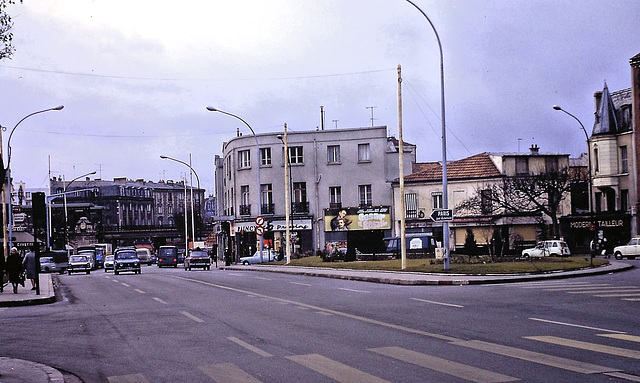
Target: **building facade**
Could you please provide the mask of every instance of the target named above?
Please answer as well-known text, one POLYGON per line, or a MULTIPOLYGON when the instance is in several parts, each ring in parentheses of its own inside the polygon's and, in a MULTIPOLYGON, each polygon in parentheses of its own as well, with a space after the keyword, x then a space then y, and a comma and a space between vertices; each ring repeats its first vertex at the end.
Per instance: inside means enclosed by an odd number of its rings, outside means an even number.
MULTIPOLYGON (((390 233, 392 200, 390 185, 398 176, 398 140, 387 136, 386 126, 364 128, 303 131, 289 132, 287 136, 290 175, 291 217, 290 226, 294 253, 307 254, 325 249, 330 243, 340 242, 341 246, 350 245, 364 251, 383 244, 382 238, 390 233), (343 228, 337 231, 332 222, 339 215, 343 216, 343 228)), ((258 247, 255 220, 259 214, 267 221, 263 245, 279 249, 285 244, 285 183, 284 142, 281 133, 268 133, 255 136, 238 136, 223 145, 223 155, 216 157, 216 201, 217 221, 230 221, 236 257, 250 254, 258 247), (258 189, 258 167, 260 171, 260 186, 258 189)), ((416 158, 415 145, 405 144, 404 161, 406 170, 416 158)))

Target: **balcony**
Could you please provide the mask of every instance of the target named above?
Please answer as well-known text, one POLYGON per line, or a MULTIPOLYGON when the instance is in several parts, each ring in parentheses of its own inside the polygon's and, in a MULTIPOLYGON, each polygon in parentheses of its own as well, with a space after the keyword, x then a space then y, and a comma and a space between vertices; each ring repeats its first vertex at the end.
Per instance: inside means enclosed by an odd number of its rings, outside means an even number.
POLYGON ((274 204, 262 204, 261 207, 262 207, 261 212, 262 210, 262 214, 274 214, 274 204))
POLYGON ((338 203, 330 203, 329 205, 330 209, 341 209, 342 207, 342 203, 340 202, 336 202, 338 203))
POLYGON ((307 202, 293 202, 291 206, 292 211, 291 212, 295 214, 298 213, 308 213, 309 211, 309 203, 307 202))
POLYGON ((251 206, 250 204, 248 205, 240 205, 239 208, 240 215, 251 215, 251 206))

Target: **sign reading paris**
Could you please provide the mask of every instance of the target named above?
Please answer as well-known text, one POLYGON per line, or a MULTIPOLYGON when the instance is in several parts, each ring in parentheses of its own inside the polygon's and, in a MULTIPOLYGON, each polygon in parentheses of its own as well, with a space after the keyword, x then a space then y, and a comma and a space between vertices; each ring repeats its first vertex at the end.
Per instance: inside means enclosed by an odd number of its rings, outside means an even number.
POLYGON ((434 210, 433 210, 430 216, 431 219, 436 222, 452 221, 453 219, 453 213, 452 209, 436 209, 434 210))

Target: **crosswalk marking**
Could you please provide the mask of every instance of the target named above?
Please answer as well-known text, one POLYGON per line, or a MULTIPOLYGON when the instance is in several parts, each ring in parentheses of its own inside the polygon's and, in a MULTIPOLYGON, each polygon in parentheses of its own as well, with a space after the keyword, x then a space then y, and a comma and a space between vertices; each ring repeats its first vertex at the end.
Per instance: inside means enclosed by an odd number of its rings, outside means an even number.
POLYGON ((286 358, 328 377, 342 383, 389 383, 389 382, 375 376, 330 359, 318 354, 305 355, 289 356, 286 358))
POLYGON ((631 301, 635 302, 640 301, 640 298, 624 298, 621 300, 627 301, 631 301))
POLYGON ((636 292, 640 292, 640 288, 636 287, 634 288, 608 288, 605 290, 601 288, 596 289, 598 290, 593 291, 589 290, 585 291, 566 291, 567 293, 572 294, 584 294, 605 293, 623 293, 636 292))
POLYGON ((637 293, 620 293, 600 294, 593 295, 596 297, 602 297, 606 298, 611 297, 613 298, 618 297, 622 298, 633 297, 640 297, 640 292, 635 292, 637 293))
POLYGON ((208 376, 219 383, 260 383, 261 381, 248 374, 243 370, 231 363, 224 363, 220 364, 199 366, 199 369, 208 376))
POLYGON ((640 343, 640 336, 631 335, 625 334, 597 334, 597 336, 605 337, 622 340, 636 342, 640 343))
POLYGON ((524 338, 554 344, 597 352, 630 358, 636 359, 640 359, 640 351, 621 348, 598 344, 551 336, 532 336, 524 338))
POLYGON ((575 290, 580 290, 580 291, 597 289, 601 290, 607 288, 611 288, 612 286, 605 284, 596 284, 592 285, 581 285, 563 286, 545 287, 539 286, 534 288, 547 291, 554 291, 575 290))
POLYGON ((531 320, 543 322, 552 324, 563 325, 565 326, 581 328, 593 330, 602 331, 613 333, 619 333, 624 334, 626 333, 622 331, 612 330, 600 328, 588 326, 569 323, 550 320, 548 320, 537 318, 528 318, 531 320))
POLYGON ((264 357, 272 357, 273 355, 254 346, 239 339, 240 338, 232 337, 228 337, 227 339, 246 349, 264 357))
POLYGON ((107 377, 108 382, 111 383, 151 383, 141 374, 129 374, 131 375, 126 375, 107 377))
POLYGON ((451 344, 505 356, 536 363, 575 372, 586 374, 593 374, 609 372, 617 372, 621 369, 612 368, 555 356, 508 346, 475 340, 471 341, 466 341, 452 342, 451 344))
POLYGON ((640 376, 634 375, 619 372, 616 372, 612 373, 605 373, 604 375, 610 376, 616 378, 623 379, 629 381, 636 382, 640 382, 640 376))
POLYGON ((368 350, 373 352, 422 367, 470 381, 480 383, 493 383, 517 381, 520 379, 455 362, 441 358, 397 347, 383 347, 368 350))
POLYGON ((520 288, 527 289, 539 289, 562 288, 570 288, 593 287, 601 287, 610 286, 610 284, 593 284, 586 282, 576 282, 574 283, 554 283, 556 284, 548 283, 542 283, 534 285, 530 285, 520 286, 520 288))

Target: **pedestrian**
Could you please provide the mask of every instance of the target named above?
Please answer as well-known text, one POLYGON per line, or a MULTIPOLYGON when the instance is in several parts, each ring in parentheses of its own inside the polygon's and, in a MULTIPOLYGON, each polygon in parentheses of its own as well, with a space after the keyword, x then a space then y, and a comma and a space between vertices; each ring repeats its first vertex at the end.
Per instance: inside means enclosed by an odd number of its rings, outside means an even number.
POLYGON ((18 252, 17 248, 13 247, 10 252, 7 258, 5 266, 7 274, 9 275, 9 281, 12 285, 14 294, 18 292, 18 284, 24 284, 24 281, 22 279, 22 261, 18 252))
POLYGON ((26 276, 30 281, 32 286, 31 291, 36 289, 35 277, 36 279, 36 263, 35 254, 32 250, 25 255, 23 262, 23 269, 26 270, 26 276))

